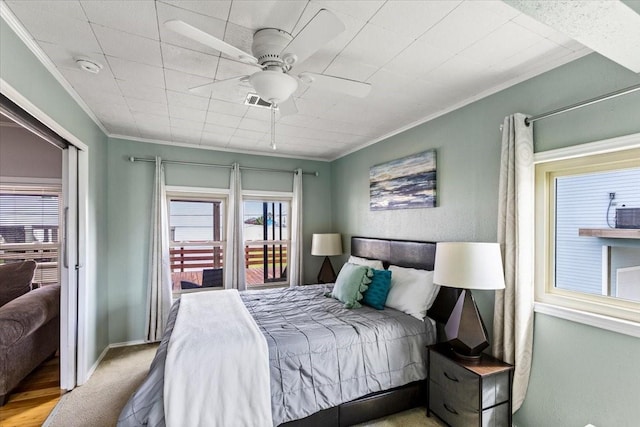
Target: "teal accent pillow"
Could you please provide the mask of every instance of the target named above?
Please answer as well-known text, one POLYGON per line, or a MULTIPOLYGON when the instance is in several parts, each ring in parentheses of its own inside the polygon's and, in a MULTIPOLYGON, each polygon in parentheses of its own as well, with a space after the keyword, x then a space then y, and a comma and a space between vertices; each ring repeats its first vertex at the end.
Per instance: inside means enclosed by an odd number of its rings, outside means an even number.
POLYGON ((373 274, 371 268, 354 264, 346 263, 340 271, 337 278, 333 289, 331 293, 327 293, 326 296, 330 296, 344 303, 344 307, 349 309, 362 307, 359 301, 363 299, 363 294, 367 289, 373 274))
POLYGON ((379 310, 383 310, 384 309, 388 294, 391 287, 391 271, 385 270, 373 270, 373 276, 368 288, 365 293, 361 302, 379 310))

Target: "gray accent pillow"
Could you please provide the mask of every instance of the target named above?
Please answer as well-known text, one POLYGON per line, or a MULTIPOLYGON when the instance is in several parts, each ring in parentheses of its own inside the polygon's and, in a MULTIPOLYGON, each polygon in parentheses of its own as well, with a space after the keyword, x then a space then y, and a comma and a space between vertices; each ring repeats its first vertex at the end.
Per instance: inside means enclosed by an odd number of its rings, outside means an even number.
POLYGON ((30 260, 21 262, 13 262, 0 265, 0 307, 11 301, 25 294, 31 290, 31 283, 34 276, 36 265, 35 261, 30 260))

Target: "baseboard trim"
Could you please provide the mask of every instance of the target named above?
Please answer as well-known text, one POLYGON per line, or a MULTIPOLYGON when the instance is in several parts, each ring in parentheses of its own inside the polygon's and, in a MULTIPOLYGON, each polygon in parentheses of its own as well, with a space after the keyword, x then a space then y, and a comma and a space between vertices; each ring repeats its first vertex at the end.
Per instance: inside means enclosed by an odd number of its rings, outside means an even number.
POLYGON ((79 386, 87 382, 93 374, 109 350, 113 348, 123 347, 137 345, 145 344, 147 342, 143 340, 134 340, 132 341, 123 342, 117 343, 113 343, 106 346, 100 355, 92 366, 87 373, 85 380, 82 384, 78 384, 79 386))

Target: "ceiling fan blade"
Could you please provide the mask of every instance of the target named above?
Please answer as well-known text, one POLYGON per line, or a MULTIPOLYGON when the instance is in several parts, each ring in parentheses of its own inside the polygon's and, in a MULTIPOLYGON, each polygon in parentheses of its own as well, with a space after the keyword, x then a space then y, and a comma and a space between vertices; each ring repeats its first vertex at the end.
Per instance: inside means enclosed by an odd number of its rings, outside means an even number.
POLYGON ((315 87, 335 92, 343 93, 352 96, 362 98, 366 97, 370 92, 372 85, 368 83, 337 77, 327 75, 308 72, 304 72, 299 75, 299 77, 303 82, 308 83, 315 87))
POLYGON ((290 42, 282 51, 280 56, 287 63, 291 65, 301 63, 317 51, 328 42, 345 30, 344 24, 331 12, 325 9, 321 9, 290 42))
POLYGON ((231 87, 238 86, 240 83, 248 81, 249 76, 244 76, 239 76, 227 79, 214 81, 206 84, 189 88, 189 91, 200 94, 205 95, 209 95, 213 89, 222 89, 226 87, 231 87))
POLYGON ((280 112, 280 116, 282 117, 295 114, 299 111, 298 110, 294 100, 293 96, 290 96, 288 99, 278 105, 278 108, 280 112))
POLYGON ((243 51, 215 37, 210 34, 180 20, 170 20, 165 22, 165 27, 188 38, 219 51, 239 61, 251 64, 257 65, 258 60, 250 54, 243 51))

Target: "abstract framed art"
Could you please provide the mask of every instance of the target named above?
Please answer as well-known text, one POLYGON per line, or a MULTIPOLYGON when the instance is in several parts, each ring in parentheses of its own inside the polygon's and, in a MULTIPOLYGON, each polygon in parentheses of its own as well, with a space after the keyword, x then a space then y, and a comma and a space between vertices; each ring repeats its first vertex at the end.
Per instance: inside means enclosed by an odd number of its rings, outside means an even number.
POLYGON ((370 183, 370 210, 406 209, 413 208, 431 208, 436 206, 436 150, 432 149, 378 165, 372 166, 369 173, 370 183))

